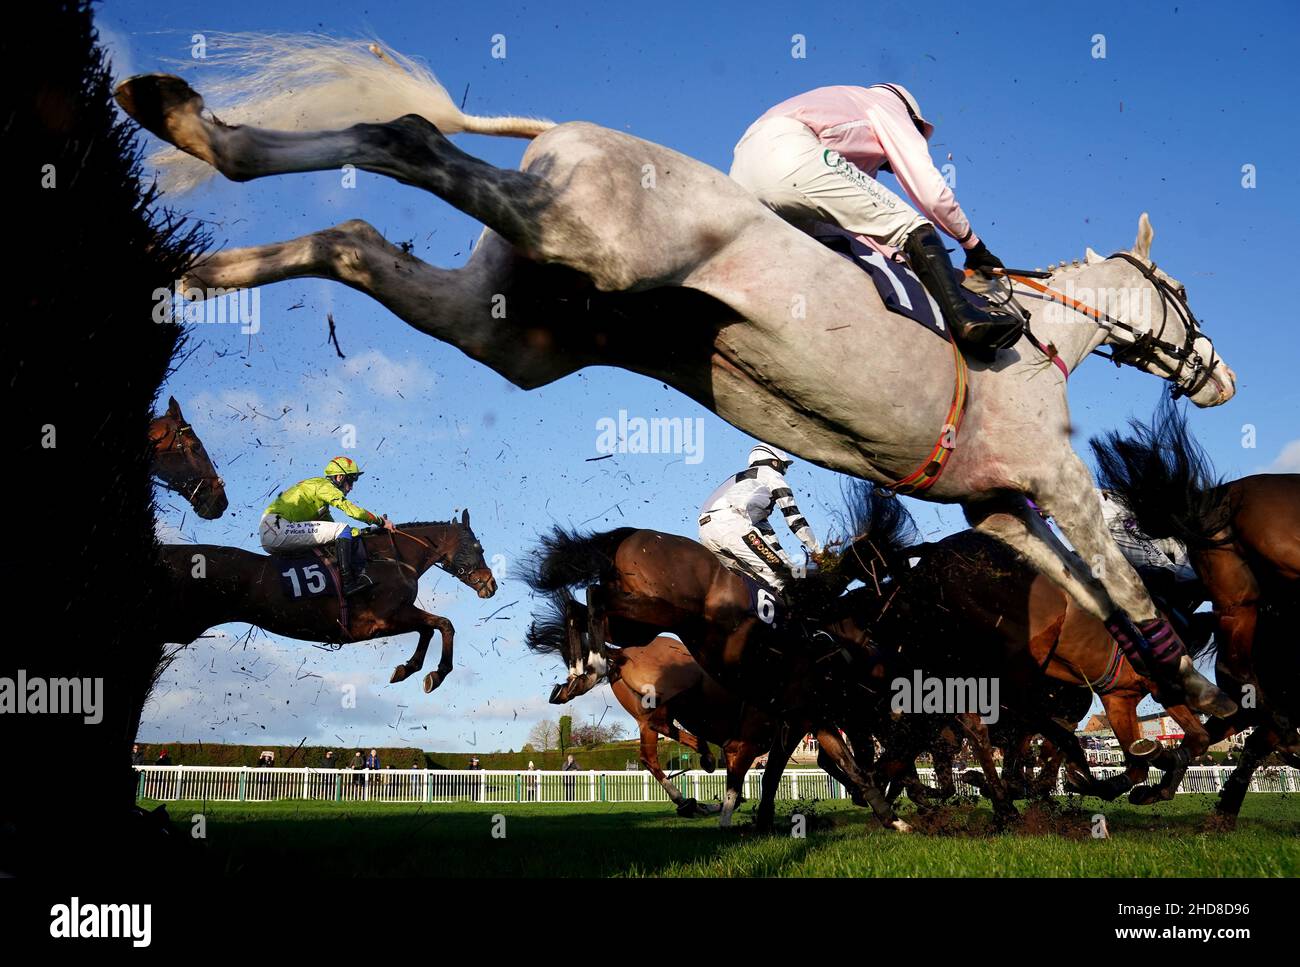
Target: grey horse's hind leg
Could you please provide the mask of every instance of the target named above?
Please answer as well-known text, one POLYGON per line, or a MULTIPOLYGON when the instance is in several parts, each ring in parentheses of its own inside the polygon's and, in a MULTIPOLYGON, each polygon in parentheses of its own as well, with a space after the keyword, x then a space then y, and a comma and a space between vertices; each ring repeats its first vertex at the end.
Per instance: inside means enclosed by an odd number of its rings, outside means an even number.
POLYGON ((376 299, 410 326, 455 346, 521 387, 532 388, 559 379, 586 364, 588 358, 579 351, 565 354, 548 351, 546 341, 528 338, 531 317, 537 316, 536 326, 551 320, 550 313, 534 307, 540 297, 518 268, 519 256, 498 236, 487 230, 467 265, 456 270, 432 266, 390 243, 366 221, 354 220, 292 240, 213 253, 194 266, 182 281, 185 288, 213 298, 224 290, 254 287, 297 278, 322 278, 340 282, 376 299), (508 297, 511 309, 508 319, 493 311, 493 298, 508 297))
MULTIPOLYGON (((289 173, 340 169, 348 164, 430 191, 497 231, 528 256, 543 259, 558 246, 546 244, 545 235, 553 233, 542 217, 555 201, 555 190, 540 177, 516 170, 500 169, 462 152, 428 120, 413 114, 382 124, 359 124, 339 131, 285 132, 246 126, 229 126, 203 115, 203 98, 179 77, 157 74, 132 77, 119 85, 115 95, 122 108, 146 129, 205 162, 236 182, 289 173)), ((554 233, 569 236, 573 225, 555 225, 554 233)))

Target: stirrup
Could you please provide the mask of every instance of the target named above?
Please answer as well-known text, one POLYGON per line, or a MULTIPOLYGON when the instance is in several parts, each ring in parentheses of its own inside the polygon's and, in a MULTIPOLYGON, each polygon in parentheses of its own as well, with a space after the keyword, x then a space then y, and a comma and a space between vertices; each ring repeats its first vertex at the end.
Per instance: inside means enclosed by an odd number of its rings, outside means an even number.
POLYGON ((349 583, 345 585, 343 592, 344 596, 348 597, 368 588, 374 586, 375 582, 367 573, 363 572, 355 575, 349 583))

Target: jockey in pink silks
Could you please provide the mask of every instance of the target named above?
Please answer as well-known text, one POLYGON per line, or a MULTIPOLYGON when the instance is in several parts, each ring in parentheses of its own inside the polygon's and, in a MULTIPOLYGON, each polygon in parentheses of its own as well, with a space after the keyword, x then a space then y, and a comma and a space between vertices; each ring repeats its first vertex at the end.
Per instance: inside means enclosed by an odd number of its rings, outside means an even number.
POLYGON ((771 209, 800 228, 824 221, 903 252, 919 279, 933 295, 960 346, 987 359, 1019 338, 1022 323, 1008 313, 978 309, 963 297, 936 225, 966 249, 966 268, 976 270, 1004 267, 975 233, 947 183, 930 158, 928 141, 935 127, 923 118, 914 96, 898 84, 880 84, 872 87, 832 86, 815 89, 774 106, 750 126, 736 146, 730 175, 771 209), (874 178, 879 170, 892 172, 917 207, 913 207, 874 178))

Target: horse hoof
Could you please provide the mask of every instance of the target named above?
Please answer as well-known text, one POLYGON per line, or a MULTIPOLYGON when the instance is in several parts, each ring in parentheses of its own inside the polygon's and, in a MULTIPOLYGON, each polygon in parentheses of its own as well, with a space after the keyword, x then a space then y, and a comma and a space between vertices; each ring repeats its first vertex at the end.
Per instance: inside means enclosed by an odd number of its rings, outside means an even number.
POLYGON ((705 772, 710 774, 714 772, 717 764, 715 759, 711 756, 701 756, 701 767, 705 772))
POLYGON ((677 805, 676 810, 678 816, 684 818, 696 818, 699 814, 697 801, 692 798, 687 798, 677 805))
POLYGON ((430 672, 423 678, 423 689, 425 693, 430 693, 436 689, 442 682, 442 676, 436 672, 430 672))
POLYGON ((1083 774, 1071 765, 1065 769, 1064 783, 1066 790, 1081 795, 1089 795, 1094 784, 1090 777, 1083 774))
POLYGON ((1137 806, 1148 806, 1162 799, 1158 790, 1148 785, 1139 785, 1130 790, 1128 797, 1130 803, 1137 806))
POLYGON ((407 672, 405 666, 398 665, 395 669, 390 679, 390 684, 403 681, 407 676, 407 672))
POLYGON ((114 91, 114 97, 121 108, 141 126, 165 141, 188 149, 193 138, 183 139, 188 143, 182 144, 184 120, 198 120, 203 107, 202 97, 180 78, 172 75, 154 73, 134 76, 121 82, 114 91))
POLYGON ((978 789, 981 793, 985 792, 986 786, 986 778, 983 772, 975 770, 967 770, 962 777, 962 781, 978 789))
POLYGON ((1148 738, 1142 738, 1135 741, 1130 745, 1129 750, 1130 755, 1140 759, 1149 759, 1154 757, 1162 751, 1163 747, 1159 742, 1148 738))
POLYGON ((912 832, 912 827, 901 819, 895 819, 888 827, 899 833, 903 833, 904 834, 912 832))

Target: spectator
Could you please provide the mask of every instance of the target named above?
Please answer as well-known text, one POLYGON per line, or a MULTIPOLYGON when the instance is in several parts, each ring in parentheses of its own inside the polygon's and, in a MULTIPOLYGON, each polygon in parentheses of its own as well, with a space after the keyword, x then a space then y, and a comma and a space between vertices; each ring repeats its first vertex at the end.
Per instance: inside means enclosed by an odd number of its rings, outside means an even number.
MULTIPOLYGON (((322 798, 333 798, 333 792, 336 778, 332 775, 322 775, 319 780, 319 787, 322 798)), ((338 765, 336 761, 332 750, 326 750, 321 768, 327 770, 336 769, 338 765)))
MULTIPOLYGON (((576 784, 576 777, 572 776, 565 776, 564 779, 566 801, 573 801, 576 784)), ((562 768, 562 772, 576 772, 580 768, 573 755, 569 753, 562 768)))
POLYGON ((365 769, 376 770, 381 768, 379 758, 375 749, 371 749, 369 754, 365 760, 365 769))
POLYGON ((156 760, 155 765, 162 766, 169 766, 173 763, 167 749, 162 748, 156 760))
POLYGON ((471 756, 469 764, 469 769, 474 770, 478 770, 480 767, 480 759, 476 756, 471 756))
POLYGON ((354 757, 351 764, 351 768, 354 772, 353 785, 359 785, 364 783, 365 778, 362 770, 365 768, 365 763, 362 757, 362 752, 358 750, 354 753, 354 757))
POLYGON ((144 754, 143 752, 138 744, 133 744, 132 749, 132 766, 144 766, 144 754))
POLYGON ((537 768, 532 760, 528 760, 527 771, 529 775, 525 776, 525 786, 526 798, 529 802, 537 799, 539 777, 537 774, 537 768))

